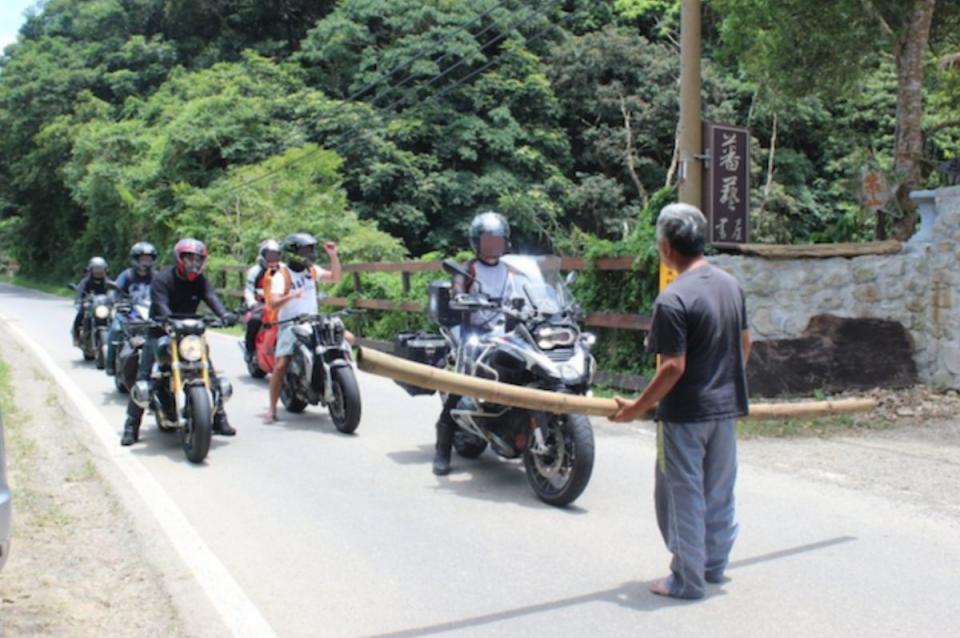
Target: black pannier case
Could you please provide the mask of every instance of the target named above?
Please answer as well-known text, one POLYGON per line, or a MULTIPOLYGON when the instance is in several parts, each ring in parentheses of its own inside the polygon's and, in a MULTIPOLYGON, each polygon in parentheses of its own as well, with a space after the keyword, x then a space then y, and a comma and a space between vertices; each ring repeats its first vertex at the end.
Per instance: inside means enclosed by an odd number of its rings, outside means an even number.
POLYGON ((451 310, 450 305, 452 293, 452 285, 450 281, 439 280, 430 283, 428 289, 428 314, 430 319, 442 326, 447 327, 455 326, 460 324, 462 320, 460 312, 451 310))
MULTIPOLYGON (((394 341, 394 354, 404 359, 439 368, 445 368, 449 351, 449 345, 442 335, 420 331, 418 332, 402 332, 397 334, 394 341)), ((433 395, 435 391, 415 386, 397 381, 397 383, 412 396, 423 395, 433 395)))

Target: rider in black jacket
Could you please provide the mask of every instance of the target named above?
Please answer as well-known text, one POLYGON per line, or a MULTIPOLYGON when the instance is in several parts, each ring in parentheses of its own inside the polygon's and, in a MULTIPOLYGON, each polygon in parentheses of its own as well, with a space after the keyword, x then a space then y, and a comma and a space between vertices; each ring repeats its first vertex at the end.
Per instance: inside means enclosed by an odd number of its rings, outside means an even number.
POLYGON ((110 282, 107 276, 107 270, 108 266, 106 260, 98 256, 90 259, 85 275, 75 289, 76 293, 75 306, 77 313, 73 322, 72 333, 74 345, 79 347, 79 331, 83 316, 83 297, 89 293, 98 294, 108 294, 110 282))
MULTIPOLYGON (((202 274, 208 252, 204 243, 194 239, 181 239, 174 247, 175 266, 162 270, 154 276, 151 285, 151 300, 150 317, 155 321, 162 321, 174 315, 186 315, 195 314, 200 302, 204 301, 226 326, 236 324, 236 317, 225 308, 212 285, 202 274)), ((143 409, 131 399, 127 407, 127 416, 121 445, 131 445, 138 440, 143 409)), ((153 365, 157 338, 162 335, 162 329, 154 328, 142 350, 137 380, 149 380, 153 365)), ((214 417, 213 432, 219 434, 232 437, 237 432, 229 423, 222 404, 218 400, 214 417)), ((211 384, 216 386, 216 379, 211 377, 211 384)))

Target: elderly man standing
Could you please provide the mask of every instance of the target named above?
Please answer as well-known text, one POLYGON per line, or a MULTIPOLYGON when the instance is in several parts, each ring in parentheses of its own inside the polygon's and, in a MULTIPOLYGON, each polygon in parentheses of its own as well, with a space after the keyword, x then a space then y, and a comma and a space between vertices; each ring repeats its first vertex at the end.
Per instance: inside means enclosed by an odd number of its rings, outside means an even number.
POLYGON ((655 406, 658 425, 658 456, 655 487, 655 502, 659 528, 673 557, 670 576, 650 586, 654 594, 690 599, 703 598, 706 582, 725 582, 724 573, 737 530, 734 513, 734 487, 737 469, 735 418, 747 415, 748 405, 745 368, 751 345, 747 324, 744 294, 733 276, 709 264, 704 257, 706 219, 696 207, 675 203, 662 209, 657 221, 657 241, 662 262, 679 275, 659 296, 655 305, 647 348, 660 356, 660 366, 648 386, 634 402, 617 397, 620 410, 611 420, 625 422, 641 418, 655 406))

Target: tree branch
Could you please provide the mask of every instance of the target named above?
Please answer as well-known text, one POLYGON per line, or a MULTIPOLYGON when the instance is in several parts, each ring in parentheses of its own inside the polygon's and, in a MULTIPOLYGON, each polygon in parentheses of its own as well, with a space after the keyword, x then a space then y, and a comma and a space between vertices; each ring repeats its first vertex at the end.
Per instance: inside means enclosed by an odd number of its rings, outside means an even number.
POLYGON ((925 136, 929 137, 943 130, 953 128, 960 128, 960 118, 955 120, 949 120, 938 124, 924 131, 925 136))
POLYGON ((895 39, 896 37, 895 33, 887 21, 885 20, 871 0, 861 0, 861 3, 864 9, 869 15, 877 20, 882 30, 890 37, 895 39))
POLYGON ((645 189, 636 172, 635 163, 632 126, 630 115, 624 96, 620 94, 620 103, 621 111, 623 115, 626 139, 626 167, 639 193, 643 206, 647 204, 649 198, 645 189))
POLYGON ((772 131, 770 143, 767 171, 767 177, 763 192, 763 198, 758 213, 758 218, 762 219, 764 215, 766 206, 769 196, 770 190, 773 180, 775 165, 775 157, 778 127, 778 117, 776 111, 773 116, 772 131))

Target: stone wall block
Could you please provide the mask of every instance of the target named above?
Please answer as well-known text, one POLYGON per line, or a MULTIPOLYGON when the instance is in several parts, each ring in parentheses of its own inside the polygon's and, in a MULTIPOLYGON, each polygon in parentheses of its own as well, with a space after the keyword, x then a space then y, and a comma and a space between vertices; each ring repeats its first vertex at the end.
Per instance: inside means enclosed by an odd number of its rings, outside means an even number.
POLYGON ((877 278, 877 271, 875 267, 869 263, 860 263, 854 267, 853 274, 853 279, 855 283, 860 284, 869 283, 875 281, 877 278))

